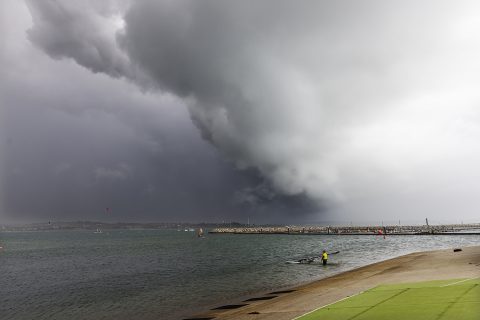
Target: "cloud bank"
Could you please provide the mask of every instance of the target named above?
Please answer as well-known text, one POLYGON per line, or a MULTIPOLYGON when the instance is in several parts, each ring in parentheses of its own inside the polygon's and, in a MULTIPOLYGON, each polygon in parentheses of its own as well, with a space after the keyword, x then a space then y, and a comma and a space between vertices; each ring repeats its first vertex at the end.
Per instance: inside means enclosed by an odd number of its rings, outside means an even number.
MULTIPOLYGON (((480 120, 478 87, 480 63, 477 58, 480 52, 478 5, 474 2, 464 2, 460 6, 447 1, 404 2, 396 4, 379 1, 294 1, 141 1, 131 2, 111 1, 101 6, 92 1, 80 5, 65 1, 28 2, 34 23, 27 37, 54 59, 69 58, 88 69, 132 82, 142 90, 167 92, 179 98, 188 108, 190 116, 205 138, 240 168, 254 168, 267 178, 275 191, 287 195, 305 195, 337 214, 358 214, 366 217, 416 215, 431 211, 446 219, 459 208, 466 217, 473 217, 478 206, 478 175, 480 120)), ((246 191, 238 198, 251 199, 250 194, 268 198, 269 192, 260 186, 246 191)), ((100 170, 99 175, 113 176, 114 171, 100 170)))

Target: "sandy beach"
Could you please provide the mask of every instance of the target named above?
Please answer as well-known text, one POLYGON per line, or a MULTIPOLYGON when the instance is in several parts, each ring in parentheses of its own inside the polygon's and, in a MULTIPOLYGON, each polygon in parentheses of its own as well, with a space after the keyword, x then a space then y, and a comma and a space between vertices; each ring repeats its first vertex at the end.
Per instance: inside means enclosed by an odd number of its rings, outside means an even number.
POLYGON ((240 308, 212 310, 200 313, 190 317, 189 319, 234 319, 238 320, 245 319, 293 319, 310 311, 369 289, 381 284, 387 284, 435 280, 467 278, 480 278, 480 246, 462 248, 460 252, 454 252, 453 249, 414 253, 359 268, 294 288, 290 292, 259 295, 251 298, 265 298, 269 300, 246 301, 242 300, 234 302, 235 305, 245 305, 240 308))

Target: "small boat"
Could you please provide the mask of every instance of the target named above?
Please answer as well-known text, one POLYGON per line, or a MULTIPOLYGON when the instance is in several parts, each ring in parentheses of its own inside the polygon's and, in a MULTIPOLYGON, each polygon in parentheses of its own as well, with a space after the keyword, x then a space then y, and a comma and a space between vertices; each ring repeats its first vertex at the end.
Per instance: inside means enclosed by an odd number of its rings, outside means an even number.
POLYGON ((93 233, 98 234, 103 233, 101 229, 97 228, 95 232, 93 233))
POLYGON ((197 232, 197 237, 203 237, 204 235, 203 229, 201 228, 199 228, 197 232))

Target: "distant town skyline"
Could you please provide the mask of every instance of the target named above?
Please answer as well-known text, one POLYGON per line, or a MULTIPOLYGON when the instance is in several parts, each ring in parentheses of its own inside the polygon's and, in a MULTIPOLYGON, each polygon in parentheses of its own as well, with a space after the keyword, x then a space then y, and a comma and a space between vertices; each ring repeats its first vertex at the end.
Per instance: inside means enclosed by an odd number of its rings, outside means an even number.
POLYGON ((25 1, 7 0, 0 3, 0 65, 0 224, 31 221, 188 222, 254 221, 259 224, 343 222, 424 221, 443 223, 478 222, 480 203, 480 97, 477 92, 480 81, 480 29, 478 2, 420 1, 389 3, 382 1, 152 1, 25 1))

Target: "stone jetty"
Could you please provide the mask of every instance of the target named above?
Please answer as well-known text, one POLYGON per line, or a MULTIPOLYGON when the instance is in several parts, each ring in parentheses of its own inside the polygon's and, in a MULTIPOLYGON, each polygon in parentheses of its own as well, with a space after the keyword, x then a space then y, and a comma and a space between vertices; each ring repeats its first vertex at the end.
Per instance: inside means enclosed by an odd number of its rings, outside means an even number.
POLYGON ((247 226, 243 227, 224 227, 211 229, 208 233, 217 234, 223 234, 227 233, 232 234, 307 234, 344 235, 425 235, 438 234, 451 235, 480 234, 480 223, 462 224, 438 225, 418 225, 402 226, 398 225, 382 226, 261 226, 251 227, 247 226))

